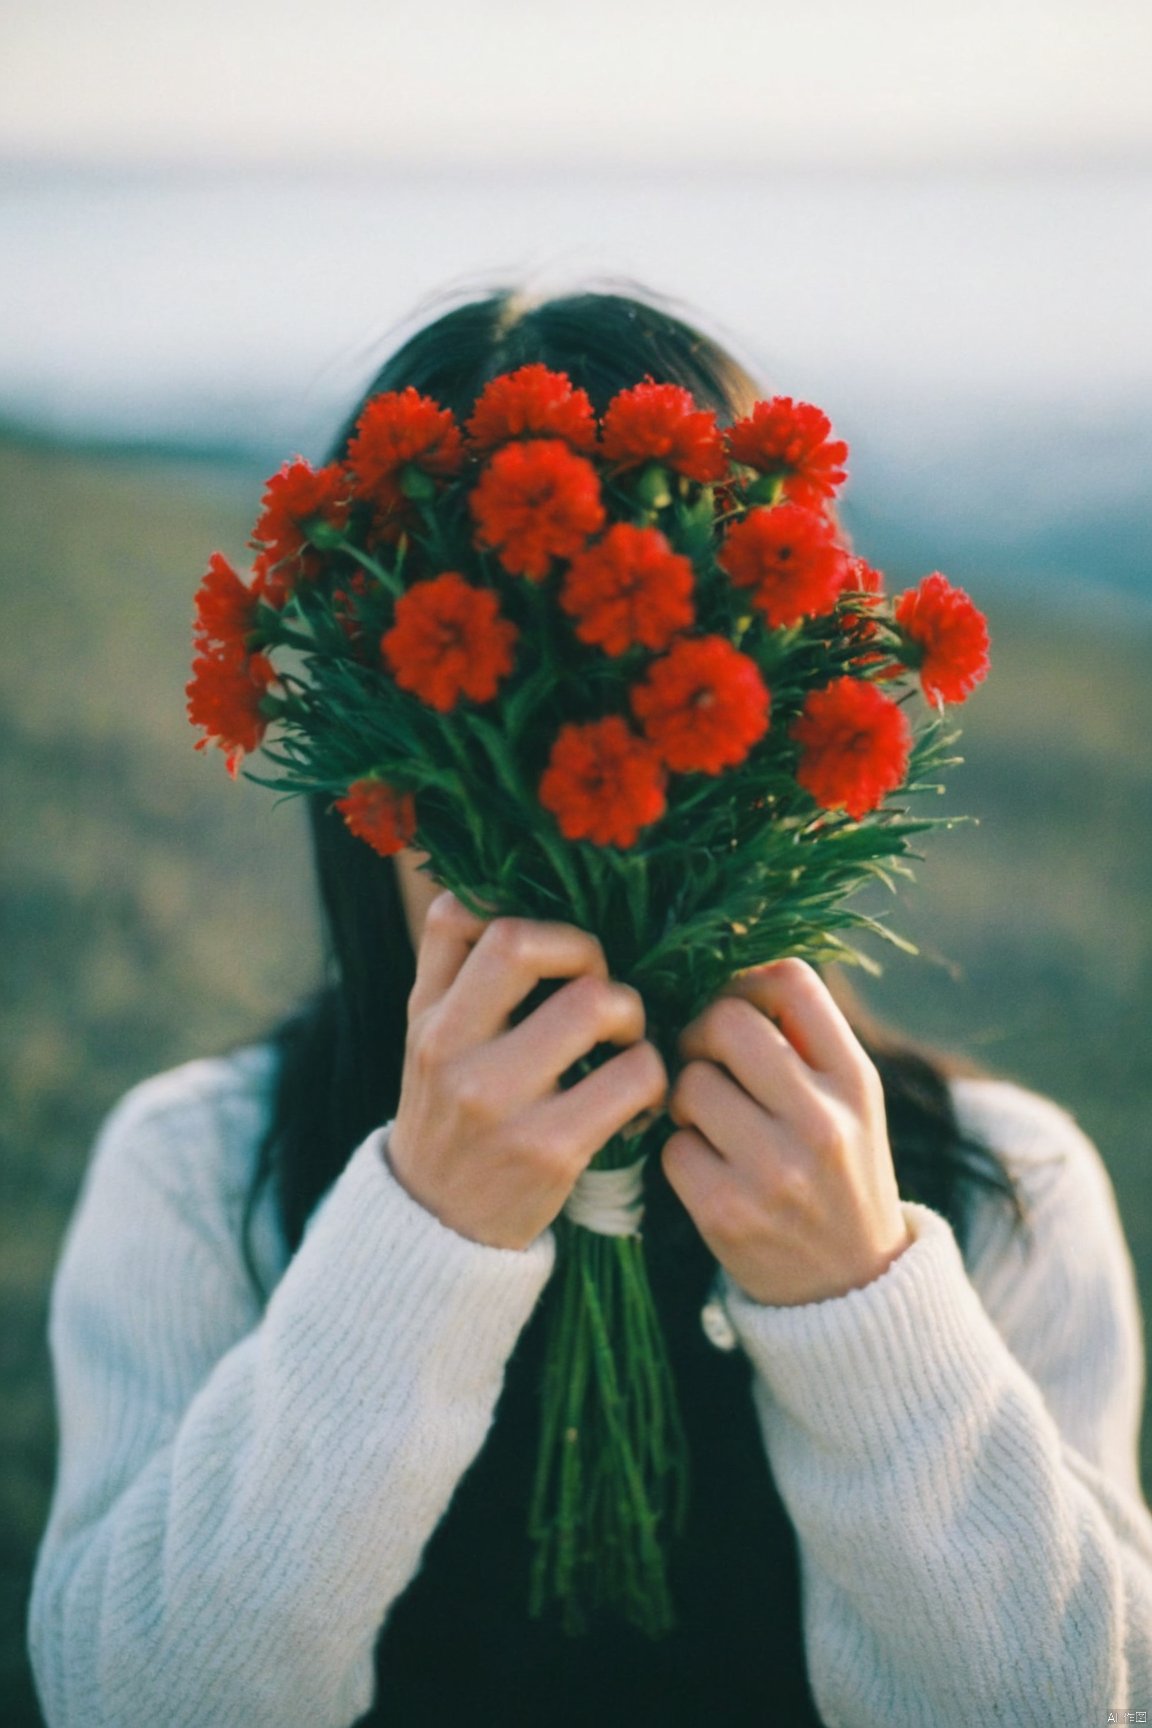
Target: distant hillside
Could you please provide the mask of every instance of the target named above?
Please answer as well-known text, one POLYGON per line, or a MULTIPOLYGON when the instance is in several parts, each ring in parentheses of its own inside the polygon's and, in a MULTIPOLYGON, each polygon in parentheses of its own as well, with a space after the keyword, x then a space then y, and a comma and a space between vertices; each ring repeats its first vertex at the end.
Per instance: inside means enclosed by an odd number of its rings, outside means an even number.
MULTIPOLYGON (((1152 618, 1152 406, 1127 406, 1112 413, 1082 416, 1063 406, 1042 417, 1035 408, 990 414, 976 436, 956 399, 924 405, 892 402, 858 434, 846 423, 851 439, 850 476, 841 512, 859 550, 901 583, 938 567, 986 599, 1003 592, 1040 595, 1071 611, 1095 604, 1138 606, 1152 618)), ((49 429, 0 417, 0 441, 12 446, 199 470, 254 515, 262 479, 297 449, 321 460, 330 426, 276 430, 260 421, 251 437, 215 438, 194 423, 181 437, 89 435, 63 441, 49 429)))
POLYGON ((1095 593, 1136 603, 1152 617, 1152 407, 1125 406, 1111 413, 1077 414, 1065 405, 1044 415, 1031 405, 1008 417, 1002 409, 972 429, 955 403, 938 404, 920 420, 910 412, 885 427, 874 423, 853 445, 854 462, 845 502, 845 518, 862 550, 885 568, 916 574, 938 566, 977 591, 989 592, 986 585, 1048 595, 1060 605, 1090 605, 1095 593))

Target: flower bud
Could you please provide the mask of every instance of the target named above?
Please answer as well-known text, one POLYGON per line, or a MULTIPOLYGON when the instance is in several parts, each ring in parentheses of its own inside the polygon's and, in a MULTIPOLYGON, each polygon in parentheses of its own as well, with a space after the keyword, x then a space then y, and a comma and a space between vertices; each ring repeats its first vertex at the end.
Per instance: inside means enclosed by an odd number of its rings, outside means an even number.
POLYGON ((750 503, 772 506, 779 502, 785 485, 785 477, 781 475, 770 476, 760 475, 745 488, 745 498, 750 503))
POLYGON ((399 482, 401 490, 406 497, 417 502, 428 502, 436 495, 436 484, 432 476, 413 464, 407 464, 401 469, 399 482))
POLYGON ((323 551, 336 549, 346 538, 348 531, 346 526, 328 521, 322 518, 312 519, 307 528, 307 539, 314 548, 323 551))
POLYGON ((666 508, 672 501, 667 470, 661 464, 653 463, 645 467, 636 484, 636 495, 639 502, 648 509, 655 510, 666 508))

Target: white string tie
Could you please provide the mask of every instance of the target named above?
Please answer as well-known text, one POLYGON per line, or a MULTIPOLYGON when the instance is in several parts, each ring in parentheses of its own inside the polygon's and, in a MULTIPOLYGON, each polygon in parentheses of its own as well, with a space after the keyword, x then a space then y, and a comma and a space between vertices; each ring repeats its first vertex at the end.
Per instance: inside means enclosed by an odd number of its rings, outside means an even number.
POLYGON ((631 1165, 614 1169, 585 1169, 578 1178, 562 1210, 571 1221, 593 1232, 614 1236, 639 1236, 644 1207, 642 1197, 642 1176, 646 1156, 631 1165))

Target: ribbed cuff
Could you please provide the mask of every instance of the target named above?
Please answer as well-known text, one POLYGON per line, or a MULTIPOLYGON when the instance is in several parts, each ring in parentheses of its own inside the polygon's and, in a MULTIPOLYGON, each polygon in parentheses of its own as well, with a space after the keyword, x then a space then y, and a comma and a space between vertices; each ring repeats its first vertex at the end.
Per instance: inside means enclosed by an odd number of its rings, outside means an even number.
POLYGON ((556 1249, 553 1231, 546 1230, 522 1251, 477 1243, 446 1226, 407 1192, 384 1157, 390 1123, 364 1140, 311 1218, 301 1252, 317 1259, 333 1256, 342 1261, 342 1276, 361 1291, 360 1311, 377 1311, 394 1325, 398 1318, 444 1386, 465 1393, 487 1383, 493 1370, 507 1360, 553 1269, 556 1249))
POLYGON ((978 1388, 986 1388, 1006 1350, 970 1282, 950 1224, 934 1209, 909 1201, 900 1203, 913 1240, 874 1282, 838 1297, 790 1307, 758 1304, 724 1271, 720 1280, 720 1295, 743 1347, 776 1404, 826 1452, 850 1452, 879 1462, 891 1455, 902 1435, 923 1437, 926 1426, 963 1424, 966 1412, 978 1407, 978 1388))

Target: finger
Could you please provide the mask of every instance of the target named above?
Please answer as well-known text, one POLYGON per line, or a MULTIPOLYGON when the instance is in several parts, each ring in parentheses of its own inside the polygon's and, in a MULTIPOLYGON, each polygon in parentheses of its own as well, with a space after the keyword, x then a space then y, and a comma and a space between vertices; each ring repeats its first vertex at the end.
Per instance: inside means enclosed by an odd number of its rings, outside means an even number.
POLYGON ((600 942, 592 935, 570 924, 506 917, 490 921, 466 957, 441 1002, 442 1032, 448 1047, 466 1048, 488 1041, 506 1028, 510 1014, 542 979, 574 978, 583 974, 607 979, 607 965, 600 942))
POLYGON ((663 1103, 667 1090, 667 1075, 662 1059, 652 1044, 642 1040, 595 1070, 576 1085, 543 1102, 533 1114, 542 1131, 573 1166, 581 1169, 610 1139, 638 1115, 663 1103))
POLYGON ((417 961, 416 974, 410 1001, 411 1013, 421 1012, 443 997, 459 973, 470 951, 487 927, 487 922, 470 912, 452 893, 446 891, 436 897, 427 910, 417 961))
POLYGON ((669 1183, 691 1215, 704 1210, 726 1179, 724 1161, 705 1137, 697 1130, 691 1127, 678 1129, 665 1143, 661 1155, 663 1168, 669 1183))
POLYGON ((644 1037, 645 1009, 639 993, 629 986, 588 973, 564 985, 521 1022, 491 1043, 485 1056, 503 1075, 503 1093, 512 1108, 520 1108, 549 1094, 566 1071, 599 1043, 631 1045, 644 1037))
POLYGON ((811 1103, 812 1081, 811 1072, 780 1029, 749 1000, 725 994, 709 1005, 682 1033, 677 1045, 684 1059, 719 1064, 761 1107, 778 1115, 798 1116, 811 1103))
POLYGON ((813 967, 796 958, 789 958, 737 974, 725 987, 724 993, 745 998, 778 1024, 803 1061, 818 1071, 835 1074, 857 1070, 866 1059, 852 1028, 813 967))
POLYGON ((734 1163, 763 1159, 769 1152, 775 1122, 730 1076, 710 1062, 689 1062, 680 1073, 669 1097, 668 1114, 678 1126, 697 1129, 721 1157, 734 1163))

